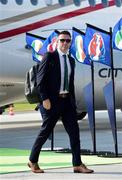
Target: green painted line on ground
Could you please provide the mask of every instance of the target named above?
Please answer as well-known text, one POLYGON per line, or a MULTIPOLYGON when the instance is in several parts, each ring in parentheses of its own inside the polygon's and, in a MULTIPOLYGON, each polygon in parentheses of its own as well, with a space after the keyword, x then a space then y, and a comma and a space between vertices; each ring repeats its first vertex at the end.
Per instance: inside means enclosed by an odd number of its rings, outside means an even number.
MULTIPOLYGON (((30 150, 23 150, 11 148, 0 148, 0 174, 12 173, 17 172, 28 171, 30 170, 27 165, 28 159, 30 154, 30 150)), ((71 160, 72 162, 72 157, 71 153, 58 153, 50 151, 42 151, 40 154, 39 163, 40 167, 44 169, 58 168, 67 167, 71 167, 72 165, 71 160)), ((122 158, 118 157, 119 158, 109 158, 99 157, 95 155, 82 155, 82 161, 87 165, 105 165, 109 164, 122 163, 122 158)))
MULTIPOLYGON (((0 148, 0 156, 29 156, 30 152, 30 150, 23 150, 12 148, 0 148)), ((52 155, 50 156, 55 155, 55 152, 47 151, 43 151, 40 153, 44 153, 42 154, 46 156, 48 155, 52 155)))

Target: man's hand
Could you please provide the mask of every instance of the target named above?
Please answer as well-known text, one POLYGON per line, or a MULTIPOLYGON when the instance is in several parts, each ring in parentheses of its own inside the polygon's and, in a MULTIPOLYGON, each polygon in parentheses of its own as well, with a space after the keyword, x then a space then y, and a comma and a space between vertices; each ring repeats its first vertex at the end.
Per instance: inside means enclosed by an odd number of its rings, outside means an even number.
POLYGON ((47 99, 43 101, 43 106, 46 110, 50 110, 51 108, 51 103, 49 99, 47 99))

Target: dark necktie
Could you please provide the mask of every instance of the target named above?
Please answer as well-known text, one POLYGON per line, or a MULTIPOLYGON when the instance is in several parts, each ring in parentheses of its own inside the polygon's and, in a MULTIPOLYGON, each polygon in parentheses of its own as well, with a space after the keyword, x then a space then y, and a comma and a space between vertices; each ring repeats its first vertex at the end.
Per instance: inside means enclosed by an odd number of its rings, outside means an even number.
POLYGON ((67 90, 68 91, 69 90, 68 79, 68 68, 66 59, 66 55, 63 55, 64 59, 64 83, 63 90, 67 90))

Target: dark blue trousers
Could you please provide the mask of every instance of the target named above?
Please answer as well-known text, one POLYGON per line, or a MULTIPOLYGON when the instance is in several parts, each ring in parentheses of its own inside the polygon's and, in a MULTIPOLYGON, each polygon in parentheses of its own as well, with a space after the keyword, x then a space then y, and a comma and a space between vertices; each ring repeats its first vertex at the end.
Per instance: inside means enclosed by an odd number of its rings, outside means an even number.
POLYGON ((78 123, 76 117, 76 110, 73 104, 71 103, 70 98, 70 97, 63 98, 59 97, 57 100, 53 101, 51 101, 51 104, 52 106, 50 110, 46 110, 41 104, 40 109, 43 120, 43 122, 41 128, 33 146, 32 149, 30 156, 30 158, 29 158, 32 163, 34 163, 38 162, 40 152, 43 145, 46 141, 48 137, 52 131, 56 124, 59 118, 61 117, 64 127, 69 136, 72 153, 72 162, 73 166, 78 166, 81 164, 80 151, 80 147, 79 128, 78 123))

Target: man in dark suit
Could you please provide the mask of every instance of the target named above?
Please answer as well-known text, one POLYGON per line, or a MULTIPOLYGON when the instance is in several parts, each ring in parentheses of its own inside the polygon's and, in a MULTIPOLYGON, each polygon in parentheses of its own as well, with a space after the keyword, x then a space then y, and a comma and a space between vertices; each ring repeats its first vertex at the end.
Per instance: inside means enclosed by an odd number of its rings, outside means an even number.
POLYGON ((43 173, 44 171, 39 167, 38 162, 39 155, 42 147, 45 142, 55 126, 59 118, 61 117, 64 126, 69 136, 72 153, 72 159, 73 169, 75 173, 92 173, 94 170, 89 169, 82 163, 80 155, 80 148, 79 129, 76 116, 76 105, 75 101, 74 82, 74 75, 75 61, 68 53, 69 48, 71 43, 71 34, 67 31, 62 31, 59 35, 57 41, 57 50, 51 53, 47 52, 39 66, 37 77, 37 83, 39 95, 42 102, 40 109, 43 120, 43 123, 40 130, 32 149, 29 160, 28 165, 34 173, 43 173))

